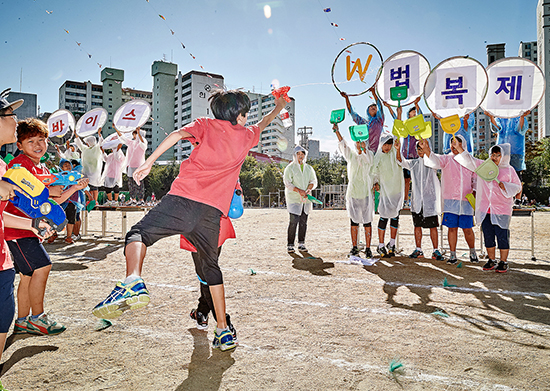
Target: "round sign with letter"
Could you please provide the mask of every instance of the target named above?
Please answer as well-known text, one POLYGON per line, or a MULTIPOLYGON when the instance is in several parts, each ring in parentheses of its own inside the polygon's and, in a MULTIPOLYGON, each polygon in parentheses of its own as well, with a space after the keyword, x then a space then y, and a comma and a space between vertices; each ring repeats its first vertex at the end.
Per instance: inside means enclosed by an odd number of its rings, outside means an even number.
POLYGON ((136 128, 145 124, 149 119, 151 112, 151 107, 149 103, 144 100, 136 99, 124 104, 117 110, 113 118, 113 124, 115 128, 124 133, 133 132, 136 128))
POLYGON ((513 118, 521 116, 525 112, 531 110, 538 105, 544 94, 545 90, 545 80, 544 75, 540 68, 533 62, 527 59, 518 57, 512 58, 504 58, 490 64, 487 68, 487 72, 489 80, 487 96, 480 106, 495 117, 508 118, 513 118))
POLYGON ((445 118, 454 115, 461 117, 477 109, 485 97, 487 91, 488 79, 486 71, 482 64, 473 58, 465 57, 452 57, 441 62, 434 68, 428 77, 424 86, 424 95, 427 106, 433 112, 441 117, 445 118))
POLYGON ((77 136, 81 137, 85 137, 89 135, 97 133, 99 129, 103 127, 107 120, 107 111, 103 108, 97 108, 89 111, 82 116, 77 122, 75 132, 77 136))
POLYGON ((344 92, 349 96, 358 96, 363 94, 374 86, 379 75, 379 70, 382 65, 383 59, 381 54, 375 46, 370 43, 364 42, 359 42, 348 46, 341 51, 337 56, 333 64, 331 72, 332 80, 334 86, 340 92, 344 92))
POLYGON ((49 137, 62 137, 71 129, 75 129, 75 119, 73 115, 70 111, 63 109, 59 109, 52 113, 48 119, 47 122, 49 137))
POLYGON ((384 101, 391 105, 397 106, 399 101, 392 99, 391 89, 397 87, 406 87, 407 91, 407 97, 401 101, 400 105, 404 106, 412 103, 423 94, 424 85, 427 78, 430 73, 430 66, 428 60, 421 54, 415 51, 407 51, 397 52, 384 61, 376 85, 378 96, 384 101))

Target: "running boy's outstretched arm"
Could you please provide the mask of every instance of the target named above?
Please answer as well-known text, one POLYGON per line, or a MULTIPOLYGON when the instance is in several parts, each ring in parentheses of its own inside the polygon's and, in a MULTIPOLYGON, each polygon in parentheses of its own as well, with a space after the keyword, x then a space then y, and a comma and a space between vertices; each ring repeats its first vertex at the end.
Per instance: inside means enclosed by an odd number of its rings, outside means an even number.
POLYGON ((178 141, 185 138, 192 137, 192 135, 183 129, 179 129, 169 134, 162 142, 153 152, 145 162, 134 172, 133 177, 137 185, 139 185, 141 180, 143 180, 149 173, 151 169, 154 162, 166 151, 170 148, 174 146, 178 141))

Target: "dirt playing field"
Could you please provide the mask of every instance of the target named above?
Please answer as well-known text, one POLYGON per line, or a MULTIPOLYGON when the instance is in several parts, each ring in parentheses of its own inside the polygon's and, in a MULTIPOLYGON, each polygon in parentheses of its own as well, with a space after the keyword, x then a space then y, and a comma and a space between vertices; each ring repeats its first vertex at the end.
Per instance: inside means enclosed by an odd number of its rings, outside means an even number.
MULTIPOLYGON (((113 237, 98 238, 88 235, 72 246, 61 242, 46 246, 54 263, 46 294, 46 311, 68 327, 66 332, 55 337, 10 336, 3 356, 2 383, 10 390, 342 390, 550 390, 550 213, 535 213, 537 261, 532 261, 530 252, 511 251, 510 273, 482 272, 481 265, 467 262, 466 251, 460 251, 462 267, 428 259, 413 260, 405 256, 379 261, 373 266, 346 264, 350 243, 348 219, 345 210, 312 211, 306 241, 311 255, 294 259, 286 251, 287 211, 282 209, 246 210, 244 216, 234 222, 238 238, 225 243, 220 260, 226 287, 227 307, 238 333, 240 345, 233 353, 212 352, 213 318, 208 332, 198 331, 188 314, 197 304, 199 282, 196 278, 190 254, 179 250, 179 237, 163 239, 148 250, 143 276, 152 296, 149 307, 124 314, 103 331, 95 331, 100 321, 91 314, 91 309, 109 294, 116 281, 126 274, 121 240, 113 237), (404 365, 391 374, 389 370, 392 360, 404 365), (443 279, 455 286, 443 287, 443 279), (450 317, 431 313, 438 311, 450 317)), ((530 217, 516 217, 511 221, 512 248, 530 248, 530 217)), ((412 236, 401 236, 399 244, 407 255, 414 249, 412 236)), ((110 229, 120 229, 120 212, 109 212, 110 229)), ((411 216, 402 216, 400 231, 412 234, 411 216)), ((91 228, 100 229, 100 211, 91 213, 91 228)), ((424 253, 432 253, 428 237, 424 237, 424 253)), ((129 213, 129 227, 141 214, 129 213)))

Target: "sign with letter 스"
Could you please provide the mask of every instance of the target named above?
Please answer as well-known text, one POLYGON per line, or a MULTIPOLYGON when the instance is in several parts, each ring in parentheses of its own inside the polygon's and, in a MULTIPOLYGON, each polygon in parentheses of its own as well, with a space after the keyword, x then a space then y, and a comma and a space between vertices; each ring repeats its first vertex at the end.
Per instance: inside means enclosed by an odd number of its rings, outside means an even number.
POLYGON ((428 77, 424 86, 424 94, 426 103, 429 109, 441 117, 445 118, 454 115, 461 117, 477 109, 485 97, 487 91, 488 79, 487 74, 481 63, 474 59, 467 57, 452 57, 441 62, 434 68, 428 77))
POLYGON ((401 51, 394 54, 384 61, 380 74, 376 83, 377 92, 381 99, 387 103, 394 106, 398 106, 398 101, 393 99, 391 95, 391 89, 395 87, 407 87, 407 98, 401 101, 401 107, 410 104, 423 94, 424 85, 427 78, 430 73, 430 66, 428 60, 421 54, 415 51, 401 51))
POLYGON ((359 42, 348 46, 341 51, 337 56, 333 64, 331 72, 332 80, 334 86, 340 92, 344 92, 349 96, 358 96, 364 94, 369 89, 374 86, 379 75, 379 70, 383 62, 382 55, 374 45, 366 42, 359 42))
POLYGON ((103 127, 107 120, 107 111, 103 108, 97 108, 89 111, 82 116, 77 122, 75 132, 77 136, 81 137, 85 137, 92 134, 97 133, 99 129, 103 127))
POLYGON ((75 128, 75 119, 73 115, 70 111, 63 109, 59 109, 50 115, 47 122, 49 137, 63 137, 69 130, 75 128))
POLYGON ((128 102, 121 106, 116 112, 113 118, 113 126, 121 132, 126 133, 134 131, 138 127, 144 125, 149 119, 151 112, 151 106, 144 100, 137 99, 128 102))
POLYGON ((481 104, 482 108, 494 116, 504 118, 513 118, 518 117, 525 112, 534 108, 540 101, 544 95, 545 87, 545 81, 543 73, 539 67, 531 61, 524 58, 515 57, 517 58, 504 58, 490 64, 487 68, 487 72, 489 80, 487 96, 481 104))

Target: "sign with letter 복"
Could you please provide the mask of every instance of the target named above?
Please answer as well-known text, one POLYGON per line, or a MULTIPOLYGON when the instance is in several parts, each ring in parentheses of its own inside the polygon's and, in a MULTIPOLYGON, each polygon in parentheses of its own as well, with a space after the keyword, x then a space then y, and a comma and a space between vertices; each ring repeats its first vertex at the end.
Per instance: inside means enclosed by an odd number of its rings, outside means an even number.
POLYGON ((424 94, 427 106, 435 113, 441 117, 448 117, 452 115, 457 115, 460 117, 472 112, 479 106, 485 97, 488 83, 487 74, 483 66, 477 60, 467 57, 453 57, 443 61, 434 68, 428 77, 424 86, 424 94))

